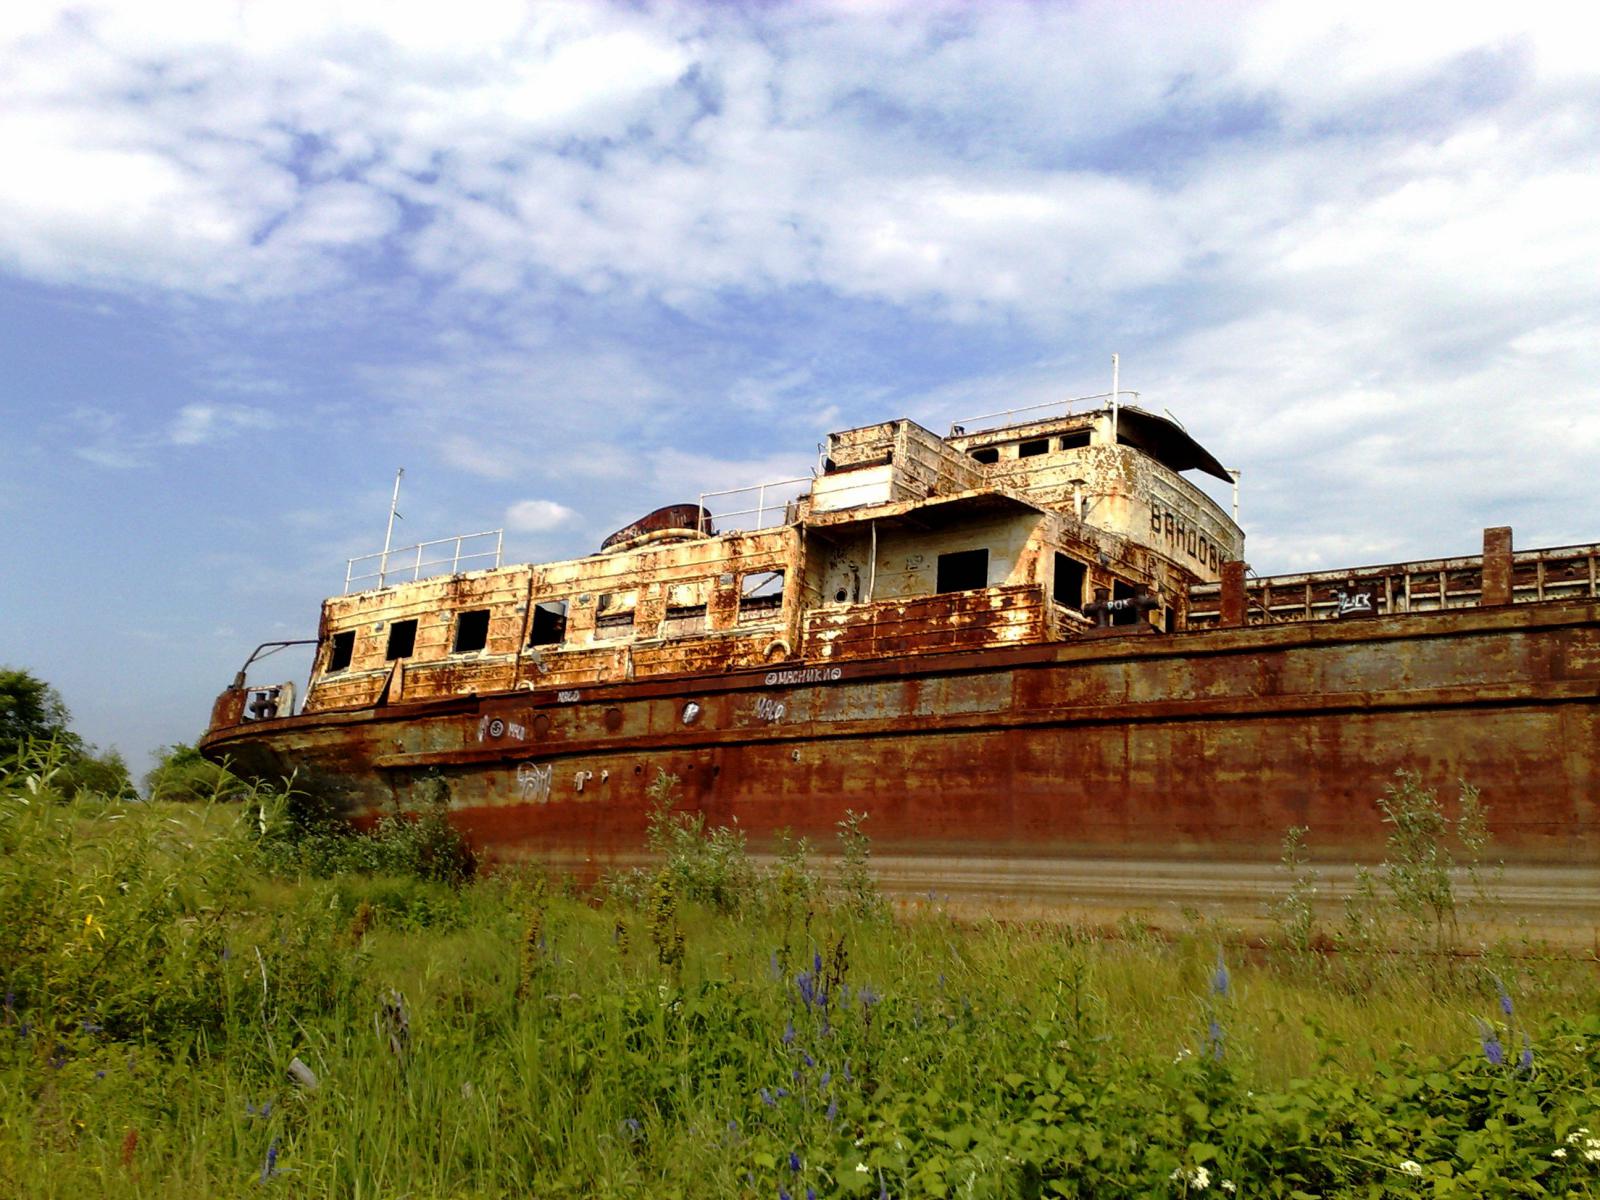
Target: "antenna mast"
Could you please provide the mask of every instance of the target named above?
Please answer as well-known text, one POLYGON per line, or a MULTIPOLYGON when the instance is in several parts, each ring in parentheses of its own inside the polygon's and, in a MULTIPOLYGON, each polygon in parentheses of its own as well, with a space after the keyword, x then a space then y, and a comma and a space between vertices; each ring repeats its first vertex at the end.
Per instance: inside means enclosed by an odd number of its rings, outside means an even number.
POLYGON ((1111 396, 1112 438, 1113 445, 1117 444, 1118 440, 1119 388, 1119 355, 1113 352, 1112 359, 1113 383, 1111 396))
POLYGON ((383 551, 380 561, 380 568, 378 576, 378 588, 384 587, 388 559, 392 541, 392 534, 394 522, 398 514, 397 509, 400 486, 404 471, 403 467, 398 469, 396 474, 383 551))

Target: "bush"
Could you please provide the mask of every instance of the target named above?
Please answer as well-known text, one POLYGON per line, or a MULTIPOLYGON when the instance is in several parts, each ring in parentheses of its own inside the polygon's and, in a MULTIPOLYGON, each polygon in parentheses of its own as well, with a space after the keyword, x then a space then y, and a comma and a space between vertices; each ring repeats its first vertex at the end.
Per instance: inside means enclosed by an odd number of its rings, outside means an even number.
POLYGON ((144 784, 147 797, 153 801, 196 802, 238 801, 253 793, 251 785, 231 773, 226 767, 207 760, 192 746, 180 743, 157 751, 158 763, 145 777, 144 784))

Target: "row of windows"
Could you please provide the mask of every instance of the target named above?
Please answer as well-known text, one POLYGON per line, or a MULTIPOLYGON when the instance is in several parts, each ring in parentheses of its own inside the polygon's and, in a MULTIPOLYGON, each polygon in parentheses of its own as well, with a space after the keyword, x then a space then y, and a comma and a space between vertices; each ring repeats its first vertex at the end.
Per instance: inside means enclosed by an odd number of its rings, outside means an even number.
MULTIPOLYGON (((1054 439, 1047 437, 1016 442, 1018 459, 1045 455, 1054 449, 1063 451, 1088 447, 1091 443, 1091 430, 1084 429, 1066 434, 1054 439)), ((979 463, 990 464, 998 462, 1001 456, 1001 446, 987 446, 970 451, 970 456, 979 463)))
MULTIPOLYGON (((738 617, 740 624, 756 622, 781 610, 785 575, 783 571, 751 572, 742 581, 738 617)), ((595 632, 604 639, 631 635, 634 625, 634 593, 610 593, 599 596, 595 632)), ((563 599, 535 603, 528 645, 532 647, 560 645, 566 641, 568 601, 563 599)), ((451 653, 469 653, 483 650, 487 645, 491 610, 486 608, 458 613, 451 653)), ((660 629, 661 637, 680 637, 702 632, 707 628, 707 604, 668 605, 660 629)), ((384 659, 391 662, 409 658, 414 654, 418 620, 413 618, 390 623, 384 659)), ((327 672, 346 670, 352 662, 356 630, 346 630, 332 635, 327 672)))

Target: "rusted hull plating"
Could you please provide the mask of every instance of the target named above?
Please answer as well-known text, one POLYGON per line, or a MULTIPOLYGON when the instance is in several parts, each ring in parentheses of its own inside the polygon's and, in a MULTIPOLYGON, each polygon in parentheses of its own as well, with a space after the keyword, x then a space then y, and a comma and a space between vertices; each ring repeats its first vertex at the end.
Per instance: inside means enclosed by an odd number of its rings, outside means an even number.
POLYGON ((291 772, 341 789, 355 812, 414 802, 416 783, 434 771, 448 781, 458 823, 494 856, 535 856, 559 865, 595 868, 637 856, 645 830, 646 788, 659 769, 680 777, 683 799, 715 823, 737 821, 756 844, 783 827, 825 845, 846 809, 865 813, 878 856, 978 855, 1015 860, 1083 857, 1273 859, 1289 825, 1308 826, 1311 845, 1323 855, 1376 857, 1385 833, 1374 799, 1399 769, 1413 769, 1448 794, 1459 777, 1480 788, 1489 807, 1497 855, 1512 863, 1594 865, 1600 858, 1600 602, 1580 602, 1107 639, 842 664, 800 665, 570 690, 454 699, 235 725, 223 711, 202 744, 206 754, 266 775, 291 772))

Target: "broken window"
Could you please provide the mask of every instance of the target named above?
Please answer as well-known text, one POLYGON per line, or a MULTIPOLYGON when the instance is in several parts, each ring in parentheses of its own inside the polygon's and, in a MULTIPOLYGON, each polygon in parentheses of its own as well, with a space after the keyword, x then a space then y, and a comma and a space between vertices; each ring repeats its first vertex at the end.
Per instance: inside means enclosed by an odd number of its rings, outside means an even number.
POLYGON ((1046 454, 1049 450, 1049 438, 1041 438, 1020 443, 1018 451, 1018 458, 1040 456, 1046 454))
POLYGON ((707 621, 707 604, 696 605, 669 605, 666 609, 659 631, 659 636, 666 638, 694 635, 705 632, 707 621))
POLYGON ((936 592, 943 593, 986 588, 988 584, 989 552, 987 548, 954 552, 938 555, 937 565, 936 592))
MULTIPOLYGON (((1137 609, 1131 607, 1124 609, 1114 610, 1111 615, 1110 624, 1118 626, 1136 625, 1141 619, 1137 609)), ((1119 580, 1113 580, 1112 601, 1133 600, 1138 594, 1139 590, 1135 585, 1119 580)))
POLYGON ((326 671, 331 672, 343 671, 348 668, 352 662, 355 630, 348 630, 336 633, 331 638, 329 655, 326 671))
POLYGON ((532 646, 559 645, 565 641, 567 614, 567 601, 563 600, 539 602, 534 607, 529 643, 532 646))
POLYGON ((738 623, 758 622, 775 618, 781 610, 785 585, 785 574, 783 570, 748 573, 742 578, 738 612, 738 623))
POLYGON ((1058 552, 1054 556, 1054 571, 1052 597, 1055 603, 1077 611, 1082 609, 1087 566, 1065 554, 1058 552))
POLYGON ((1060 438, 1059 449, 1064 450, 1070 450, 1089 446, 1091 442, 1091 431, 1086 429, 1064 435, 1060 438))
POLYGON ((418 623, 416 619, 391 622, 386 651, 386 660, 391 661, 408 658, 413 654, 418 623))
POLYGON ((992 464, 999 461, 999 449, 995 447, 986 447, 971 451, 971 456, 974 460, 982 464, 992 464))
POLYGON ((453 649, 453 653, 462 653, 480 651, 486 647, 488 638, 490 613, 488 609, 466 611, 458 614, 453 649))
POLYGON ((597 601, 597 614, 595 623, 596 635, 602 638, 616 638, 632 636, 634 628, 636 595, 632 591, 602 594, 597 601))

